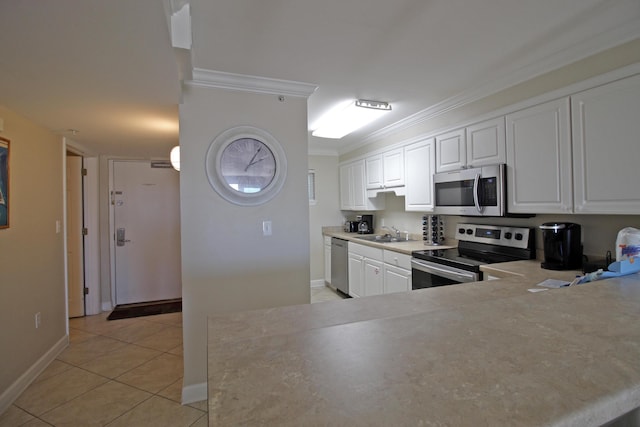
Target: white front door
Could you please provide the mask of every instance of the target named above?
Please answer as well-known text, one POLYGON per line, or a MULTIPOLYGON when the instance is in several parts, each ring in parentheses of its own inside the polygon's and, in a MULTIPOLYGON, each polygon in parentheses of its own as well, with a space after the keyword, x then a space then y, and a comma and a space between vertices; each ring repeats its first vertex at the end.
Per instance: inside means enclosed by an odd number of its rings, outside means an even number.
POLYGON ((113 161, 113 185, 112 202, 114 227, 115 279, 115 294, 116 304, 123 304, 181 298, 181 276, 179 198, 179 173, 171 168, 153 168, 150 161, 113 161))

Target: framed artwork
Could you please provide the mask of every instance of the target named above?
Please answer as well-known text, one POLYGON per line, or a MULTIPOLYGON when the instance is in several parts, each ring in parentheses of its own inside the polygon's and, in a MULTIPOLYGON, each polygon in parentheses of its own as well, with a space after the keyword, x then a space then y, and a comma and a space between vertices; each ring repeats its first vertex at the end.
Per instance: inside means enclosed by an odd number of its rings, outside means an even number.
POLYGON ((0 137, 0 229, 9 227, 9 146, 10 140, 0 137))

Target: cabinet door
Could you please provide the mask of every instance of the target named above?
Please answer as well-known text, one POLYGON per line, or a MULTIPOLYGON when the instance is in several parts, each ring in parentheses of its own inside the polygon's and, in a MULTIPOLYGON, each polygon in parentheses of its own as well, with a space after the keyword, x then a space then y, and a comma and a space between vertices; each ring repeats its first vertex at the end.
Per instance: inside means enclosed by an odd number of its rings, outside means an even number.
POLYGON ((430 212, 434 210, 433 191, 433 172, 435 168, 435 143, 433 137, 429 139, 412 144, 405 147, 405 211, 411 211, 430 212))
POLYGON ((330 284, 331 282, 331 245, 326 245, 325 243, 324 248, 324 279, 326 283, 330 284))
POLYGON ((367 201, 365 179, 366 172, 365 169, 365 160, 360 160, 351 165, 352 170, 351 173, 352 184, 353 204, 354 210, 368 210, 367 201))
POLYGON ((383 183, 384 187, 396 187, 405 185, 404 162, 404 148, 400 148, 383 153, 382 157, 383 161, 383 183))
POLYGON ((466 146, 465 129, 463 128, 440 135, 435 137, 436 145, 436 172, 442 172, 463 169, 466 165, 467 161, 466 156, 466 146))
POLYGON ((384 293, 402 292, 411 290, 411 270, 408 270, 387 264, 384 264, 384 293))
POLYGON ((366 159, 366 189, 379 189, 384 187, 383 166, 383 160, 382 155, 374 155, 366 159))
POLYGON ((504 116, 499 118, 475 124, 466 128, 466 136, 467 166, 474 167, 502 163, 506 163, 505 128, 504 116))
POLYGON ((563 98, 525 109, 506 116, 506 133, 508 192, 508 213, 572 213, 572 186, 571 147, 569 119, 569 98, 563 98))
POLYGON ((576 94, 572 98, 573 161, 574 171, 574 200, 576 213, 622 214, 638 214, 640 210, 640 183, 638 170, 640 166, 640 77, 638 75, 576 94))
POLYGON ((383 263, 380 261, 367 258, 364 258, 364 295, 367 296, 383 294, 384 292, 384 286, 383 263))
POLYGON ((348 257, 348 268, 349 290, 349 295, 353 297, 360 297, 365 295, 363 286, 364 282, 364 278, 363 257, 349 252, 348 257))
POLYGON ((351 186, 351 165, 341 165, 339 171, 340 195, 340 210, 352 210, 354 206, 353 205, 353 198, 351 186))

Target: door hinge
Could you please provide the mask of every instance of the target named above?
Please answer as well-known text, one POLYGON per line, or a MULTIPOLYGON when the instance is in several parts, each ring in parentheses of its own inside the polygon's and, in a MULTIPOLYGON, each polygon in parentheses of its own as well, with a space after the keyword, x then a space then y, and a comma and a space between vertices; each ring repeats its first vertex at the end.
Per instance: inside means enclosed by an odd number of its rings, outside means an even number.
POLYGON ((82 168, 81 171, 81 175, 83 176, 87 176, 87 170, 86 168, 82 168))
POLYGON ((88 287, 84 287, 84 295, 88 295, 89 293, 89 289, 88 287))
POLYGON ((85 236, 89 235, 88 234, 88 230, 87 228, 83 228, 82 230, 82 234, 85 236))

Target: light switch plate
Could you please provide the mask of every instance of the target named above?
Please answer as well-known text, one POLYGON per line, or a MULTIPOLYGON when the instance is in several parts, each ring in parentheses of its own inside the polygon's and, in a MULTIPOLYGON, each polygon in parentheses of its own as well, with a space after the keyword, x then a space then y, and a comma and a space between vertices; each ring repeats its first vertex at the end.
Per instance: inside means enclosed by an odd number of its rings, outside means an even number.
POLYGON ((263 221, 262 225, 263 231, 263 236, 271 236, 272 234, 272 222, 270 221, 263 221))

